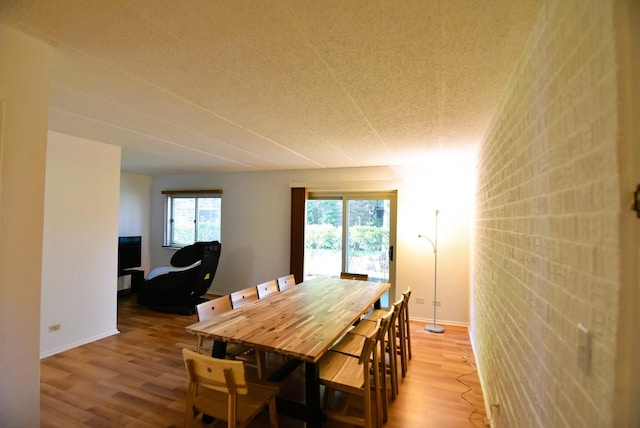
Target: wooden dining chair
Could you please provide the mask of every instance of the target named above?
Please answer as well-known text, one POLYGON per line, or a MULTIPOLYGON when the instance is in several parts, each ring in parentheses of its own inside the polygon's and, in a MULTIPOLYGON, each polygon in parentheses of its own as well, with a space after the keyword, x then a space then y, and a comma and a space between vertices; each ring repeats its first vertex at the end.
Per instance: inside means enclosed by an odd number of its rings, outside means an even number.
MULTIPOLYGON (((410 337, 406 336, 410 334, 409 327, 408 306, 411 293, 411 289, 409 288, 403 293, 402 302, 402 307, 395 323, 396 333, 396 338, 397 342, 396 347, 397 353, 400 360, 401 373, 403 378, 406 377, 408 369, 408 365, 410 345, 410 337)), ((375 309, 367 314, 365 318, 374 321, 385 315, 386 311, 379 309, 375 309)))
POLYGON ((183 356, 189 380, 186 403, 185 426, 191 428, 194 419, 199 412, 227 422, 227 427, 236 428, 246 427, 264 407, 268 405, 270 427, 278 427, 278 420, 276 406, 276 396, 280 389, 274 385, 250 383, 246 381, 242 361, 225 360, 205 356, 183 348, 183 356))
MULTIPOLYGON (((395 401, 397 394, 398 386, 396 357, 394 344, 395 336, 395 329, 393 325, 399 311, 394 305, 379 321, 362 320, 357 326, 342 337, 337 343, 332 346, 331 350, 353 356, 359 355, 365 340, 367 336, 380 329, 380 337, 378 340, 380 364, 378 369, 380 374, 382 397, 382 418, 385 423, 388 419, 388 407, 389 403, 388 390, 391 389, 391 398, 395 401), (387 388, 387 375, 389 378, 389 388, 387 388)), ((401 305, 402 301, 401 299, 397 305, 401 305)))
POLYGON ((368 281, 368 274, 351 273, 347 272, 341 272, 340 277, 340 279, 347 279, 364 281, 368 281))
POLYGON ((203 321, 209 319, 214 316, 232 310, 231 300, 229 295, 223 295, 225 296, 220 296, 199 304, 196 306, 196 310, 198 321, 203 321))
POLYGON ((234 292, 230 294, 232 305, 234 309, 242 306, 253 301, 259 300, 257 287, 253 286, 234 292))
POLYGON ((327 419, 368 428, 372 428, 372 409, 375 416, 376 427, 382 426, 382 407, 380 389, 378 342, 380 335, 378 330, 365 337, 360 355, 356 357, 332 350, 327 351, 318 362, 319 381, 325 388, 323 403, 323 413, 327 419), (363 417, 345 413, 353 395, 363 397, 363 417), (341 391, 349 394, 348 399, 341 408, 333 409, 335 391, 341 391), (371 400, 372 390, 374 395, 374 401, 371 400), (370 383, 373 376, 373 385, 370 383))
MULTIPOLYGON (((196 306, 196 310, 198 321, 203 321, 233 309, 231 303, 229 295, 218 297, 205 302, 201 303, 196 306)), ((237 355, 248 351, 252 348, 231 344, 227 344, 227 355, 233 357, 237 355)), ((201 353, 206 349, 202 347, 204 338, 198 335, 198 340, 196 352, 201 353)), ((211 349, 207 348, 210 354, 211 349)))
POLYGON ((256 286, 259 299, 262 299, 272 294, 280 291, 278 285, 277 280, 274 279, 260 284, 256 286))
POLYGON ((291 287, 296 286, 295 278, 293 274, 290 274, 277 278, 278 286, 280 291, 282 291, 286 289, 291 287))
MULTIPOLYGON (((258 288, 257 286, 253 286, 231 293, 230 295, 233 308, 235 309, 249 303, 254 302, 259 300, 258 288)), ((240 355, 238 359, 243 359, 248 365, 252 365, 255 363, 252 359, 248 361, 244 359, 248 357, 254 357, 259 379, 263 379, 264 369, 266 366, 266 357, 265 352, 255 349, 253 353, 240 355)))
MULTIPOLYGON (((391 308, 393 314, 388 327, 388 331, 385 337, 385 346, 384 353, 381 353, 381 360, 383 360, 383 355, 386 368, 385 372, 390 376, 391 392, 391 399, 395 400, 399 391, 398 366, 398 362, 399 354, 397 349, 398 345, 397 330, 398 322, 398 318, 402 312, 404 302, 403 297, 394 302, 391 308)), ((365 335, 375 327, 378 317, 374 320, 370 319, 362 319, 350 332, 354 334, 365 335)), ((389 311, 378 310, 375 315, 382 314, 382 317, 388 316, 389 311)))
MULTIPOLYGON (((259 353, 256 352, 250 347, 232 343, 226 343, 226 359, 235 359, 243 361, 247 365, 256 369, 258 378, 262 380, 263 372, 263 368, 264 364, 259 353)), ((207 320, 216 315, 229 311, 233 309, 229 295, 225 295, 202 303, 196 306, 196 310, 199 321, 207 320)), ((203 337, 198 335, 198 340, 196 352, 203 353, 203 337)), ((211 349, 208 347, 208 354, 211 355, 211 349)))
MULTIPOLYGON (((259 299, 265 298, 272 294, 280 291, 277 280, 274 279, 258 285, 256 287, 259 299)), ((286 356, 282 355, 281 356, 283 363, 287 362, 286 356)), ((266 356, 261 355, 266 361, 266 356)))

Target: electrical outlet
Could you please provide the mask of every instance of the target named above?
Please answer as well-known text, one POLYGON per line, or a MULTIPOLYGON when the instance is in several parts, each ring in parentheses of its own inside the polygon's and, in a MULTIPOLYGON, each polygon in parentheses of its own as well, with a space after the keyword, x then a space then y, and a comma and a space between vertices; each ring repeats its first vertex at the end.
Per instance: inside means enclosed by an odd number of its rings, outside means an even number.
POLYGON ((49 327, 49 332, 53 332, 57 331, 61 329, 61 324, 55 324, 50 326, 49 327))
POLYGON ((425 304, 425 297, 416 297, 416 303, 419 304, 425 304))
POLYGON ((493 419, 495 416, 499 416, 500 410, 500 405, 499 401, 496 400, 496 402, 490 404, 490 417, 493 421, 493 419))
POLYGON ((437 306, 437 307, 441 306, 441 302, 439 300, 435 300, 433 303, 433 306, 437 306))
POLYGON ((590 369, 591 357, 591 337, 589 331, 583 324, 579 323, 578 326, 578 335, 577 350, 578 366, 583 372, 588 373, 590 369))

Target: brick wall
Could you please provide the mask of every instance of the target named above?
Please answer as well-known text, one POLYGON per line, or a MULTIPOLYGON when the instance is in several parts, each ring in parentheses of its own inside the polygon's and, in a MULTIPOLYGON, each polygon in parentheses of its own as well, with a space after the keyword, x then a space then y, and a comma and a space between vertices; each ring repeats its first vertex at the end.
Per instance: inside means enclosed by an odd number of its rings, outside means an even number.
POLYGON ((471 334, 487 404, 500 403, 499 413, 492 416, 493 427, 612 427, 615 356, 620 276, 619 221, 620 206, 617 157, 616 84, 615 41, 613 25, 613 0, 561 0, 546 1, 479 152, 476 222, 472 295, 471 334), (592 338, 591 370, 587 373, 579 368, 577 350, 579 322, 589 328, 592 338))

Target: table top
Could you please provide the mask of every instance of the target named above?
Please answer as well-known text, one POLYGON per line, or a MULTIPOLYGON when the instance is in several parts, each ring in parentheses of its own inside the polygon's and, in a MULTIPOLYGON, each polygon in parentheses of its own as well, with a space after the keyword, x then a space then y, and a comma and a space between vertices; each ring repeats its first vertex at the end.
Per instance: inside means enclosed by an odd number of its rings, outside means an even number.
POLYGON ((390 287, 390 283, 338 279, 334 278, 316 278, 303 282, 294 287, 272 294, 262 299, 186 327, 187 332, 221 341, 241 344, 267 351, 275 352, 308 362, 317 362, 333 343, 353 325, 390 287))

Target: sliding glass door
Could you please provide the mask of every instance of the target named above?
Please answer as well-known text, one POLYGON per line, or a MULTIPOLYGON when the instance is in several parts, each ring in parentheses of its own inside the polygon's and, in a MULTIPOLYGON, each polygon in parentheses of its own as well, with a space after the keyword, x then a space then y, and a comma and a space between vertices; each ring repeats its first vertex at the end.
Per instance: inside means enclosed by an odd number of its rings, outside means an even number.
POLYGON ((367 274, 370 281, 394 283, 394 261, 396 192, 372 193, 318 193, 310 192, 308 197, 305 233, 305 277, 322 276, 337 277, 343 272, 367 274))

